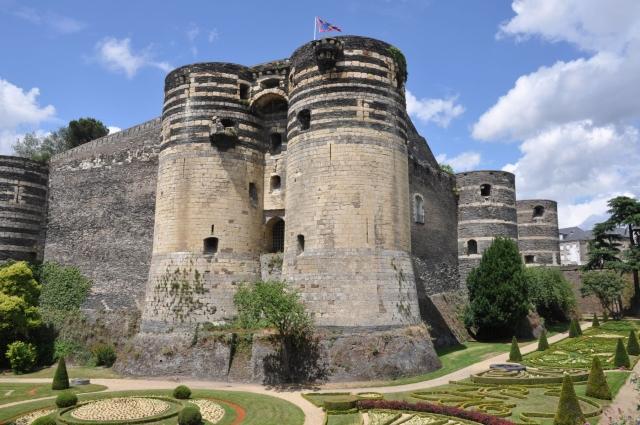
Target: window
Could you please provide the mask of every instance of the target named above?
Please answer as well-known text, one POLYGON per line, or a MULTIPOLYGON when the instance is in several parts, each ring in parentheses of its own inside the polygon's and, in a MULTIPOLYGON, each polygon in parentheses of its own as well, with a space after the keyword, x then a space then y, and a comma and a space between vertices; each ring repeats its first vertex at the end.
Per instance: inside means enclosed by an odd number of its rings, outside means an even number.
POLYGON ((282 135, 278 133, 274 133, 270 135, 270 153, 273 154, 277 154, 281 153, 282 147, 282 135))
POLYGON ((216 253, 218 249, 218 238, 214 237, 208 237, 203 240, 203 253, 211 255, 216 253))
POLYGON ((234 121, 228 118, 224 118, 219 122, 221 123, 223 127, 227 128, 232 127, 236 126, 235 125, 234 121))
POLYGON ((533 255, 525 255, 524 258, 525 264, 531 264, 535 263, 535 256, 533 255))
POLYGON ((187 76, 185 75, 180 75, 179 78, 179 83, 182 84, 186 84, 187 82, 187 76))
POLYGON ((243 83, 239 84, 239 95, 240 99, 245 99, 243 100, 249 99, 250 86, 248 84, 244 84, 243 83))
POLYGON ((211 234, 214 234, 215 225, 212 224, 211 227, 211 234))
POLYGON ((310 128, 311 114, 309 110, 305 109, 298 112, 297 117, 300 127, 301 130, 307 130, 310 128))
POLYGON ((280 176, 276 175, 272 176, 271 175, 270 183, 270 187, 271 191, 280 190, 281 186, 281 180, 280 176))
POLYGON ((490 196, 491 194, 491 185, 489 184, 482 184, 480 187, 480 192, 481 196, 490 196))
POLYGON ((414 222, 424 224, 425 220, 424 203, 423 197, 421 195, 418 194, 414 195, 414 222))
POLYGON ((268 89, 275 88, 279 87, 280 82, 279 79, 275 78, 270 78, 272 79, 268 79, 261 82, 261 87, 264 89, 268 89))
POLYGON ((273 225, 272 232, 272 252, 283 252, 284 250, 285 224, 284 220, 279 220, 273 225))
POLYGON ((297 242, 298 254, 304 252, 305 244, 305 240, 304 235, 299 234, 298 236, 297 234, 297 242))
POLYGON ((478 251, 477 242, 474 240, 469 240, 467 243, 467 255, 473 255, 478 253, 478 251))
POLYGON ((250 181, 249 186, 249 195, 252 206, 257 206, 258 200, 258 194, 256 184, 250 181))
POLYGON ((545 210, 543 206, 537 205, 539 206, 535 206, 533 210, 533 218, 539 218, 543 216, 545 210))

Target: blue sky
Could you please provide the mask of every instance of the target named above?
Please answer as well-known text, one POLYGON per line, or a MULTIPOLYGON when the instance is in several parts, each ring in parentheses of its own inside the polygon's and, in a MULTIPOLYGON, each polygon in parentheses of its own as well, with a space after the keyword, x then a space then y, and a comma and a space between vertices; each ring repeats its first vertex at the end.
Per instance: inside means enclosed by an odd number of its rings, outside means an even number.
POLYGON ((0 1, 0 152, 10 154, 12 141, 27 131, 47 132, 81 116, 94 116, 109 126, 125 128, 160 115, 165 71, 190 62, 225 61, 249 65, 289 56, 293 50, 311 39, 315 14, 342 28, 344 33, 374 37, 397 45, 406 55, 409 69, 408 106, 414 122, 440 160, 453 164, 457 171, 472 169, 505 169, 516 172, 519 196, 552 198, 560 201, 561 225, 589 224, 603 215, 607 198, 620 193, 640 194, 638 123, 640 116, 640 2, 634 0, 576 0, 349 0, 313 2, 295 1, 193 1, 171 2, 144 1, 0 1))

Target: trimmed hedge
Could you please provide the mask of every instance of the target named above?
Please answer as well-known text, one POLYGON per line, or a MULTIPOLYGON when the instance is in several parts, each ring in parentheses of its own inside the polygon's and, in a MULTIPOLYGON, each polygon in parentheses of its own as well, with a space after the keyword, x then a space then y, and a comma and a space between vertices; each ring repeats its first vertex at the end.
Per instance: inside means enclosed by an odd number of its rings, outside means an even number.
POLYGON ((579 330, 579 325, 576 319, 572 319, 570 323, 569 332, 569 336, 570 338, 574 338, 579 337, 582 333, 580 329, 579 330))
POLYGON ((190 397, 192 392, 191 392, 190 388, 184 385, 180 385, 174 389, 173 392, 173 397, 177 399, 182 399, 182 400, 191 398, 190 397))
POLYGON ((513 336, 512 339, 511 347, 509 357, 509 361, 512 362, 518 362, 522 361, 522 356, 515 336, 513 336))
POLYGON ((591 369, 590 371, 586 389, 586 395, 595 398, 607 400, 611 400, 612 396, 598 356, 594 356, 591 369))
POLYGON ((546 334, 546 330, 542 330, 542 331, 539 338, 537 351, 544 351, 548 349, 549 345, 548 340, 546 334))
POLYGON ((31 421, 31 425, 57 425, 55 420, 52 415, 46 415, 48 416, 43 416, 36 419, 32 422, 31 421))
POLYGON ((595 312, 593 318, 592 323, 592 327, 595 328, 599 327, 600 325, 597 314, 595 312))
POLYGON ((66 391, 59 394, 56 399, 55 403, 58 408, 64 408, 74 406, 78 403, 78 399, 77 395, 68 391, 66 391))
POLYGON ((640 347, 636 334, 633 330, 629 330, 629 334, 627 346, 627 353, 630 355, 640 355, 640 347))
POLYGON ((70 387, 68 375, 65 361, 63 356, 59 360, 57 367, 54 374, 52 385, 52 390, 62 390, 67 389, 70 387))
POLYGON ((622 338, 618 338, 616 348, 614 360, 614 366, 619 368, 623 367, 629 369, 631 364, 630 359, 622 341, 622 338))
POLYGON ((455 417, 478 422, 485 425, 516 425, 511 421, 484 413, 476 411, 468 411, 460 408, 439 404, 428 403, 424 402, 412 403, 404 401, 394 400, 361 400, 357 402, 358 409, 363 410, 379 409, 390 410, 399 410, 431 413, 455 417))
POLYGON ((356 408, 356 404, 358 400, 355 396, 348 395, 350 396, 346 396, 342 399, 324 400, 323 407, 328 411, 344 411, 356 408))
POLYGON ((586 421, 580 407, 579 402, 574 389, 573 384, 569 375, 565 375, 562 386, 557 410, 554 419, 554 425, 583 425, 586 421))
POLYGON ((192 404, 189 404, 183 408, 180 412, 178 416, 178 425, 199 425, 203 423, 202 416, 198 407, 192 404))

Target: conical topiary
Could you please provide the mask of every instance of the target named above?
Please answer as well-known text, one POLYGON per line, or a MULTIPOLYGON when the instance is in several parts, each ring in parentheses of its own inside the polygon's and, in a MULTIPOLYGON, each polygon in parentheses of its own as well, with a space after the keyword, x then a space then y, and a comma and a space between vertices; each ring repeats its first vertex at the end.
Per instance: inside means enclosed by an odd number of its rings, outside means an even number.
POLYGON ((563 380, 558 406, 554 419, 554 425, 582 425, 586 422, 582 412, 569 374, 565 374, 563 380))
POLYGON ((625 368, 630 368, 630 359, 626 350, 623 343, 622 338, 618 338, 614 360, 614 366, 618 368, 624 367, 625 368))
POLYGON ((604 310, 603 313, 603 322, 607 322, 608 320, 608 314, 606 310, 604 310))
POLYGON ((599 323, 598 317, 596 313, 594 313, 592 324, 592 327, 595 328, 599 327, 600 325, 600 321, 599 323))
POLYGON ((636 334, 633 330, 630 330, 627 346, 627 353, 630 355, 640 355, 640 347, 636 334))
POLYGON ((570 323, 569 330, 569 337, 571 338, 575 338, 579 336, 579 332, 577 328, 576 321, 575 319, 572 319, 570 323))
POLYGON ((540 335, 538 343, 538 347, 537 350, 540 351, 544 351, 548 349, 549 345, 546 334, 546 330, 543 330, 540 335))
POLYGON ((592 364, 588 379, 586 390, 586 395, 595 398, 607 400, 611 400, 612 396, 598 355, 593 357, 592 364))
POLYGON ((60 357, 57 367, 54 374, 52 385, 52 390, 62 390, 70 388, 68 375, 65 361, 64 357, 60 357))
POLYGON ((575 321, 576 327, 578 334, 578 336, 582 336, 583 334, 580 323, 580 320, 576 318, 575 321))
POLYGON ((518 362, 522 361, 522 357, 515 335, 512 339, 511 347, 509 357, 509 361, 512 362, 518 362))

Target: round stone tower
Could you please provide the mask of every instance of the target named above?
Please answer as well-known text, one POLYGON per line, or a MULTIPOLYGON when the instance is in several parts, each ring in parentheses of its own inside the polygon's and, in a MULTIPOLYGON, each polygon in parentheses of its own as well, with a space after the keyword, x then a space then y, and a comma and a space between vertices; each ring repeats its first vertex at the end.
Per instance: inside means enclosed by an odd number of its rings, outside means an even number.
POLYGON ((523 257, 523 261, 527 266, 540 265, 560 265, 559 231, 558 225, 557 202, 550 200, 518 200, 517 205, 518 231, 519 248, 523 257))
POLYGON ((259 257, 263 244, 262 223, 264 152, 260 122, 249 110, 249 94, 252 75, 250 69, 242 66, 222 63, 204 63, 181 67, 168 74, 165 81, 165 97, 162 119, 162 140, 159 157, 153 251, 142 323, 142 331, 162 330, 196 322, 219 322, 234 316, 233 298, 236 283, 259 279, 259 257))
POLYGON ((283 273, 286 280, 300 291, 318 326, 400 326, 419 322, 416 289, 410 255, 411 251, 407 141, 405 116, 404 74, 397 50, 384 42, 361 37, 340 37, 310 42, 292 54, 289 81, 289 98, 286 194, 286 225, 283 273))
POLYGON ((46 219, 48 168, 40 163, 24 158, 9 156, 0 156, 0 226, 2 230, 0 234, 0 260, 22 260, 33 261, 42 260, 44 244, 44 231, 46 219))
POLYGON ((458 242, 459 266, 462 285, 466 285, 466 278, 470 271, 479 264, 483 252, 490 245, 495 237, 506 237, 518 240, 518 227, 516 207, 515 176, 511 173, 502 171, 474 171, 456 174, 459 196, 458 242))

